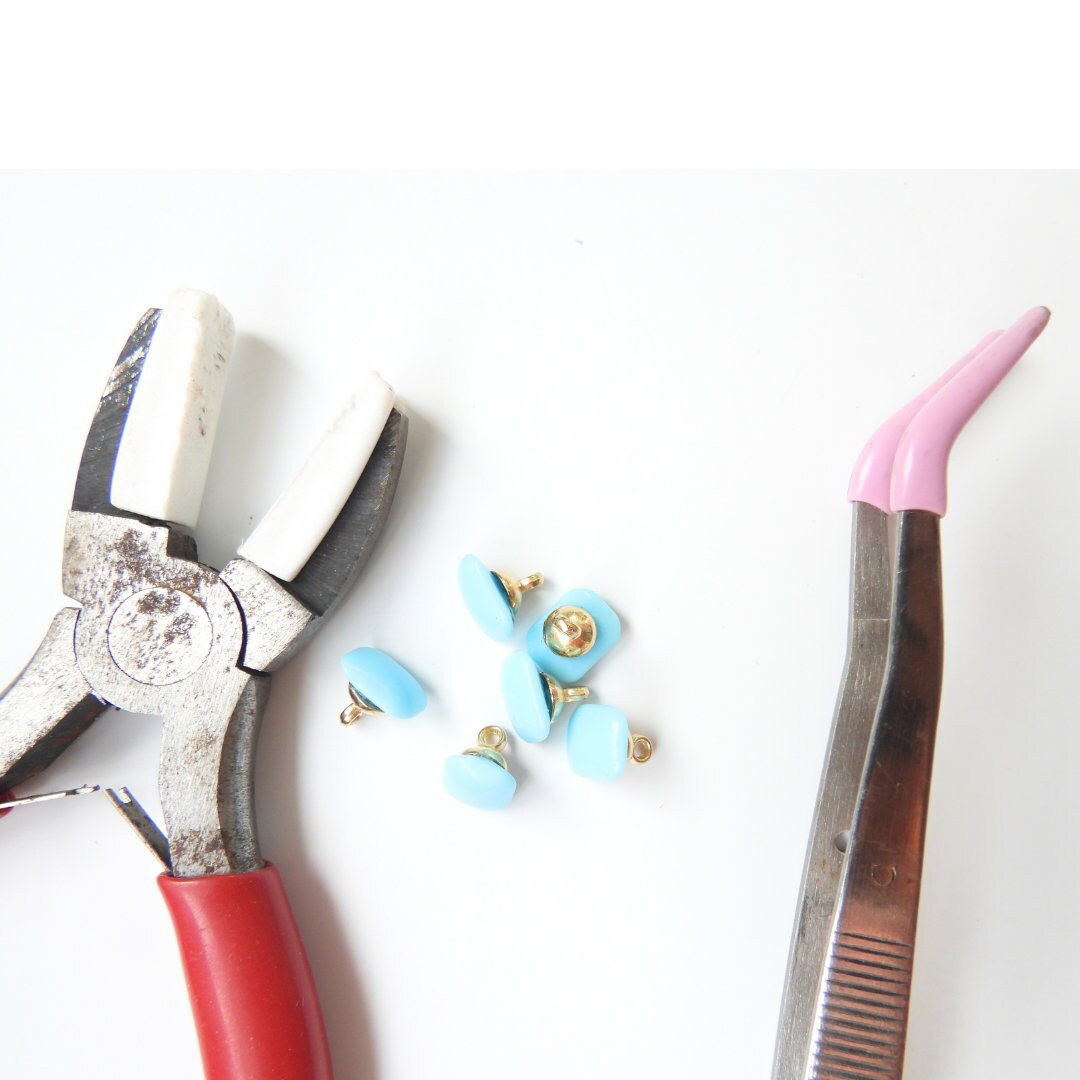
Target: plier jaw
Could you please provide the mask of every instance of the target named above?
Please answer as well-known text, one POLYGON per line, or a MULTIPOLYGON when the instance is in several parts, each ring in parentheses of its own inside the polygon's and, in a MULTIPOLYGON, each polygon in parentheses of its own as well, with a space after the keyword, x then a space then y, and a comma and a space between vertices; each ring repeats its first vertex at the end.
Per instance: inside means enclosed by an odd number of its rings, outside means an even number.
POLYGON ((113 505, 110 496, 118 449, 132 402, 155 331, 162 313, 161 308, 151 308, 143 315, 129 336, 110 373, 86 437, 76 478, 71 507, 73 511, 119 516, 137 516, 113 505))
MULTIPOLYGON (((80 669, 75 656, 74 639, 79 609, 67 608, 57 614, 28 665, 0 696, 0 791, 21 785, 52 763, 108 706, 108 701, 93 688, 80 669)), ((117 451, 132 400, 162 309, 154 308, 146 312, 134 328, 109 375, 85 441, 72 500, 73 513, 132 518, 136 516, 113 506, 109 498, 117 451)), ((65 548, 63 589, 74 600, 77 583, 66 580, 71 531, 69 527, 65 548)), ((194 555, 194 542, 190 536, 169 531, 174 546, 194 555)))

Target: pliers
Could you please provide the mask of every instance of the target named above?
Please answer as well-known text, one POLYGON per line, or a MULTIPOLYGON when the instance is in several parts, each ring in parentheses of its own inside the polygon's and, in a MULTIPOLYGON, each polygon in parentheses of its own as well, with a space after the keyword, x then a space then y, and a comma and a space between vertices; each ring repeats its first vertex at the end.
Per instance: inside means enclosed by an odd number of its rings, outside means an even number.
POLYGON ((947 456, 962 427, 1043 330, 1051 313, 1036 307, 1006 331, 991 333, 932 385, 888 420, 871 438, 858 459, 849 488, 853 522, 847 655, 808 845, 787 970, 773 1066, 773 1080, 899 1080, 902 1075, 931 774, 943 672, 943 630, 940 521, 946 510, 947 456), (890 525, 896 537, 890 558, 890 525))
POLYGON ((30 663, 0 697, 0 792, 22 784, 45 768, 109 706, 164 719, 158 783, 165 828, 159 829, 124 788, 109 795, 165 866, 158 883, 174 922, 189 988, 206 1075, 211 1080, 330 1080, 332 1065, 314 981, 280 877, 258 849, 253 804, 254 754, 272 672, 285 663, 319 629, 359 576, 386 522, 403 464, 408 419, 393 406, 392 392, 375 376, 346 407, 292 483, 231 561, 219 571, 198 562, 193 536, 233 337, 232 319, 213 296, 185 291, 142 316, 113 367, 86 439, 67 523, 62 564, 62 591, 77 605, 58 612, 30 663))

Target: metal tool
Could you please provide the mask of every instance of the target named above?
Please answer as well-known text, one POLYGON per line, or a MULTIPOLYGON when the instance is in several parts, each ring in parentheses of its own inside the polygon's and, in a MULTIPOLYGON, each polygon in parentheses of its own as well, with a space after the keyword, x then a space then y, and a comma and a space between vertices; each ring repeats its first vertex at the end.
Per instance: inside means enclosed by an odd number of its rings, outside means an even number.
POLYGON ((84 785, 77 788, 43 793, 17 798, 11 797, 5 792, 0 792, 0 812, 6 812, 17 807, 36 804, 71 797, 95 793, 101 790, 99 785, 84 785))
POLYGON ((902 1076, 929 791, 943 668, 943 625, 939 522, 945 511, 947 458, 958 432, 1046 326, 1050 312, 1041 307, 1025 314, 1009 331, 990 334, 942 377, 885 423, 863 449, 852 478, 853 530, 847 655, 808 845, 782 1003, 772 1080, 898 1080, 902 1076), (889 517, 895 514, 895 553, 890 560, 889 517))
MULTIPOLYGON (((0 698, 0 791, 20 785, 44 769, 109 706, 164 719, 158 783, 165 828, 159 829, 125 788, 109 796, 166 867, 158 880, 178 933, 207 1076, 213 1080, 329 1080, 332 1069, 321 1012, 302 943, 277 871, 261 856, 254 823, 253 790, 256 739, 270 684, 269 673, 281 666, 321 627, 365 566, 387 518, 402 466, 408 421, 388 404, 347 410, 312 457, 332 469, 341 457, 318 453, 329 438, 355 448, 355 432, 375 428, 339 503, 320 509, 330 528, 312 538, 298 571, 287 582, 245 558, 234 558, 220 572, 198 562, 190 526, 197 514, 233 330, 227 311, 205 294, 185 293, 141 318, 112 370, 87 436, 67 525, 62 567, 64 593, 80 606, 60 610, 31 662, 0 698)), ((327 486, 302 473, 291 487, 326 492, 327 486)), ((288 519, 290 553, 305 522, 288 519)), ((262 533, 260 551, 274 549, 273 521, 262 533)))

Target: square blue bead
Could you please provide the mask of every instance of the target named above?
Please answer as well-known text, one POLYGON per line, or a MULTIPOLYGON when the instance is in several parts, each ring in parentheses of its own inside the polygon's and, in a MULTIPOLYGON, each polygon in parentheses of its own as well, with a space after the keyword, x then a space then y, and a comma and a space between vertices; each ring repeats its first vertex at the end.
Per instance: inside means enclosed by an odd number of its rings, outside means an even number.
POLYGON ((577 685, 588 671, 614 647, 621 635, 621 623, 615 611, 594 591, 580 588, 571 590, 564 595, 530 626, 526 636, 526 649, 538 666, 565 686, 577 685), (589 651, 578 657, 563 657, 552 651, 544 641, 543 630, 545 620, 555 609, 564 606, 581 607, 591 615, 596 625, 596 634, 593 645, 589 651))
POLYGON ((567 752, 570 765, 574 772, 586 778, 611 781, 619 778, 626 771, 629 745, 629 726, 625 715, 612 705, 582 704, 570 717, 567 733, 567 752))

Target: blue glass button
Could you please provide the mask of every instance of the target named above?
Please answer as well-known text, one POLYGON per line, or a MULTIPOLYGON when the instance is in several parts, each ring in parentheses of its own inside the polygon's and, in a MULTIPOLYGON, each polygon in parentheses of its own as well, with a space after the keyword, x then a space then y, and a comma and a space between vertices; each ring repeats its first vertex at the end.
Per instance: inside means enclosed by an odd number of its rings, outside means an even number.
POLYGON ((501 668, 502 691, 508 715, 517 734, 525 741, 534 743, 545 740, 550 733, 552 714, 552 703, 542 672, 526 652, 518 651, 507 656, 501 668))
POLYGON ((471 615, 486 635, 498 641, 507 641, 512 636, 514 625, 514 612, 504 587, 497 577, 474 554, 463 557, 458 570, 458 578, 460 590, 471 615))
POLYGON ((380 650, 372 648, 357 648, 341 657, 341 667, 348 681, 362 698, 384 712, 399 718, 409 718, 423 710, 427 705, 426 693, 417 680, 395 660, 380 650))
POLYGON ((626 716, 612 705, 582 704, 571 715, 567 731, 567 752, 571 770, 584 777, 601 780, 617 780, 627 768, 629 741, 629 726, 626 716))
POLYGON ((530 626, 526 636, 526 649, 537 665, 565 685, 579 683, 588 671, 614 647, 621 635, 621 622, 614 610, 594 591, 587 589, 573 589, 566 593, 530 626), (554 652, 545 642, 543 634, 545 619, 556 609, 565 606, 580 607, 591 615, 596 625, 596 636, 590 649, 578 657, 564 657, 554 652))
POLYGON ((516 780, 510 772, 486 756, 465 753, 449 757, 445 762, 442 777, 444 787, 449 794, 463 803, 479 809, 498 810, 506 808, 516 792, 516 780))

